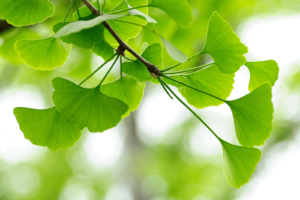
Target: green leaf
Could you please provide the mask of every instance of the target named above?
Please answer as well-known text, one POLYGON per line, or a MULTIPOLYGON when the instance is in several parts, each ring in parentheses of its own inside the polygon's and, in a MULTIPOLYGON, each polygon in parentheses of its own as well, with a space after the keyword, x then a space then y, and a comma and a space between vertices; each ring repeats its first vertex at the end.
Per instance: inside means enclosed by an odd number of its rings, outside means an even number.
POLYGON ((222 140, 219 141, 221 142, 223 149, 223 169, 224 175, 228 183, 232 186, 238 188, 239 188, 250 181, 249 180, 255 169, 261 157, 261 151, 258 149, 254 148, 250 148, 239 146, 233 145, 222 140))
POLYGON ((271 85, 269 86, 274 86, 276 81, 277 81, 279 72, 279 68, 277 62, 273 60, 267 60, 269 61, 253 62, 248 62, 244 65, 249 69, 251 76, 250 78, 249 91, 252 91, 265 83, 269 83, 271 85))
MULTIPOLYGON (((234 78, 234 74, 222 74, 215 64, 213 66, 203 69, 195 73, 189 74, 191 75, 184 76, 187 80, 189 85, 190 85, 201 90, 223 99, 227 99, 230 95, 233 88, 234 78)), ((189 104, 199 109, 211 106, 217 106, 223 104, 224 102, 202 93, 194 90, 190 88, 181 86, 178 90, 179 90, 183 97, 187 100, 189 104)))
POLYGON ((143 96, 144 95, 145 83, 138 82, 136 79, 130 76, 125 76, 116 81, 102 86, 101 88, 101 92, 110 97, 112 97, 120 100, 127 104, 129 106, 129 110, 123 115, 123 118, 129 116, 131 112, 136 111, 139 106, 143 96))
POLYGON ((18 65, 23 63, 19 58, 18 54, 15 49, 14 46, 15 42, 22 39, 40 39, 40 36, 35 32, 28 28, 24 27, 16 29, 10 29, 1 34, 1 38, 3 39, 3 42, 1 46, 0 47, 0 56, 5 59, 6 59, 15 65, 18 65))
POLYGON ((41 110, 26 108, 15 108, 14 113, 16 117, 19 124, 21 130, 24 134, 25 138, 31 141, 33 144, 41 146, 47 146, 51 151, 56 151, 62 148, 67 148, 72 147, 81 136, 81 132, 75 127, 67 123, 66 122, 55 108, 45 109, 47 110, 41 110))
POLYGON ((151 7, 155 7, 160 9, 164 11, 169 15, 181 26, 186 27, 190 27, 192 24, 194 20, 193 13, 191 6, 188 4, 187 0, 175 0, 177 1, 171 0, 152 0, 150 4, 148 5, 151 7))
POLYGON ((54 13, 55 8, 53 4, 48 0, 36 0, 32 1, 28 0, 1 0, 0 3, 0 18, 5 20, 9 23, 15 26, 26 26, 35 24, 44 21, 49 17, 51 17, 54 13))
POLYGON ((272 96, 271 88, 269 84, 264 84, 249 94, 239 99, 232 101, 225 101, 231 109, 233 114, 236 132, 239 141, 241 145, 248 147, 259 146, 264 144, 264 141, 268 139, 272 130, 273 109, 273 105, 271 100, 272 96))
MULTIPOLYGON (((136 16, 141 17, 147 21, 147 22, 152 23, 157 23, 157 21, 151 17, 140 11, 136 9, 132 9, 134 10, 129 10, 128 13, 128 15, 132 16, 136 16)), ((128 7, 131 8, 131 6, 128 7)))
POLYGON ((110 15, 106 14, 108 15, 102 15, 90 20, 81 20, 69 23, 59 30, 54 36, 54 37, 58 38, 69 35, 75 33, 77 33, 85 29, 89 29, 99 25, 106 20, 113 20, 121 18, 125 16, 126 16, 126 14, 114 15, 110 15))
POLYGON ((95 44, 91 50, 92 52, 101 57, 105 60, 103 61, 108 61, 115 53, 114 48, 109 45, 105 40, 103 37, 103 40, 99 43, 95 43, 95 44))
MULTIPOLYGON (((123 63, 123 72, 136 78, 141 81, 149 81, 153 79, 146 67, 143 63, 138 60, 137 60, 133 62, 127 62, 123 63)), ((142 55, 142 57, 148 61, 149 62, 155 65, 160 69, 162 69, 162 46, 158 43, 156 43, 151 45, 146 49, 142 55)))
POLYGON ((183 63, 187 61, 188 57, 177 48, 171 43, 167 40, 161 36, 159 36, 165 47, 169 55, 175 60, 179 62, 183 63))
POLYGON ((15 43, 15 48, 18 53, 21 60, 31 67, 35 69, 46 70, 51 70, 55 68, 55 67, 59 67, 63 65, 67 59, 71 49, 71 46, 65 44, 59 39, 51 37, 45 39, 37 40, 20 40, 15 43))
POLYGON ((202 52, 203 54, 207 54, 211 55, 214 61, 222 73, 230 74, 234 73, 239 70, 242 65, 246 63, 246 59, 243 54, 245 54, 248 52, 248 48, 240 42, 240 40, 237 36, 233 31, 229 24, 225 21, 222 18, 217 12, 214 12, 210 20, 207 35, 206 44, 202 52))
POLYGON ((99 86, 94 88, 90 89, 83 88, 67 80, 60 78, 55 78, 53 81, 53 86, 55 90, 53 94, 53 100, 55 104, 57 109, 61 114, 62 116, 67 122, 76 126, 81 130, 86 127, 87 127, 90 132, 102 132, 109 129, 114 127, 121 121, 121 117, 129 110, 128 106, 123 102, 117 99, 109 97, 103 94, 100 90, 99 86))
MULTIPOLYGON (((91 49, 94 45, 95 43, 99 43, 102 41, 104 33, 104 26, 101 24, 99 25, 89 29, 85 29, 79 32, 71 34, 67 36, 61 37, 61 40, 66 43, 71 44, 73 44, 81 48, 87 49, 91 49)), ((63 22, 57 24, 53 27, 53 31, 56 33, 62 28, 71 22, 63 22)))

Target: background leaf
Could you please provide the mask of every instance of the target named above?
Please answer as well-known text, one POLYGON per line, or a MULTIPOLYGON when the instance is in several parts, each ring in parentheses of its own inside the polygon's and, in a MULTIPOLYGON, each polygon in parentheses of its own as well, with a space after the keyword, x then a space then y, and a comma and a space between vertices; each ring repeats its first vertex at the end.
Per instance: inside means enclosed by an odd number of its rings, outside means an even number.
POLYGON ((177 1, 169 0, 163 0, 165 1, 159 0, 152 0, 150 4, 148 5, 151 7, 155 7, 160 9, 164 11, 169 15, 181 26, 186 27, 190 27, 192 24, 194 20, 192 8, 191 7, 186 0, 175 0, 177 1))
POLYGON ((167 40, 161 36, 159 36, 165 47, 169 55, 175 60, 179 62, 183 63, 187 61, 188 57, 177 48, 171 43, 167 40))
POLYGON ((35 24, 43 21, 52 16, 54 13, 55 8, 53 4, 48 0, 36 0, 32 1, 26 0, 3 0, 1 1, 0 2, 0 18, 4 19, 9 23, 15 26, 26 26, 35 24))

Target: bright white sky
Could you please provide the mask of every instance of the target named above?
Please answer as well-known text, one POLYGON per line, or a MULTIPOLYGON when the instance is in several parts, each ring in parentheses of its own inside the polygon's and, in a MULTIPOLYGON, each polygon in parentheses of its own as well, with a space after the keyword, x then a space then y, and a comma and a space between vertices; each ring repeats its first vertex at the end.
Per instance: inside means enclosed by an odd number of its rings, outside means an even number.
MULTIPOLYGON (((300 66, 300 15, 249 19, 239 30, 241 39, 249 48, 248 60, 253 61, 273 59, 279 63, 280 69, 280 79, 274 90, 275 107, 282 106, 287 120, 300 113, 300 107, 290 102, 297 102, 300 106, 299 95, 289 95, 288 90, 282 80, 286 79, 296 65, 300 66)), ((264 200, 268 199, 277 200, 285 199, 292 200, 300 199, 299 187, 300 173, 300 140, 299 138, 287 149, 280 149, 264 163, 266 167, 253 178, 250 183, 237 192, 241 195, 239 200, 264 200)), ((30 88, 22 88, 16 89, 8 88, 0 93, 0 119, 1 123, 0 132, 0 157, 10 163, 16 163, 28 160, 38 159, 44 152, 43 148, 34 146, 28 141, 24 139, 13 114, 13 108, 19 106, 41 108, 45 106, 39 94, 30 88)), ((171 101, 161 88, 158 88, 145 98, 139 112, 137 125, 142 139, 149 144, 157 144, 174 122, 179 123, 186 118, 188 112, 175 100, 171 101), (160 113, 155 112, 160 109, 160 113)), ((121 155, 123 150, 122 136, 118 128, 101 134, 90 134, 85 142, 84 153, 91 164, 96 167, 106 167, 113 166, 121 155)), ((223 105, 217 108, 213 107, 199 111, 197 113, 210 113, 205 119, 222 138, 230 142, 237 142, 231 137, 233 130, 233 123, 230 110, 223 105)), ((220 154, 221 150, 220 146, 209 132, 200 127, 195 132, 190 143, 191 149, 197 154, 220 154), (207 145, 199 145, 198 141, 207 145)), ((235 89, 230 99, 234 99, 247 94, 247 84, 249 80, 249 73, 244 66, 237 74, 235 89)), ((115 198, 106 198, 110 200, 115 198)))

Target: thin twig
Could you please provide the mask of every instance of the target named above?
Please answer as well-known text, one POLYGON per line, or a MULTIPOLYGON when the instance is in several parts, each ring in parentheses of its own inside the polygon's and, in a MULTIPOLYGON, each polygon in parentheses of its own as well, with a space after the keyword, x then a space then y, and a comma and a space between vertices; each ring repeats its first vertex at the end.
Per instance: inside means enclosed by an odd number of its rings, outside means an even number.
POLYGON ((161 78, 159 76, 158 79, 162 87, 171 99, 173 100, 173 98, 168 91, 165 86, 162 82, 161 78))
MULTIPOLYGON (((119 44, 121 46, 129 52, 135 57, 143 63, 147 68, 147 69, 152 76, 156 78, 159 76, 160 76, 160 71, 158 67, 144 59, 143 57, 136 52, 121 39, 120 37, 105 20, 103 23, 103 24, 108 31, 109 31, 119 44)), ((84 3, 92 12, 96 17, 99 16, 99 11, 87 0, 82 0, 84 3)))

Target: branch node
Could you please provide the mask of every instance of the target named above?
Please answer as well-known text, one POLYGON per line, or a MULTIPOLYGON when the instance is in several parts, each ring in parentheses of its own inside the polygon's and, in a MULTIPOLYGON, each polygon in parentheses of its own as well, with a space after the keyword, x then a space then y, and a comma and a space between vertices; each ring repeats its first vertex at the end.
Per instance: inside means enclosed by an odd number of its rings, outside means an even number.
POLYGON ((120 55, 124 57, 125 57, 125 54, 126 48, 122 47, 124 46, 119 45, 119 46, 115 51, 120 55))
POLYGON ((156 79, 161 76, 160 69, 155 65, 150 63, 149 62, 146 66, 148 70, 149 71, 151 76, 152 76, 156 79))

